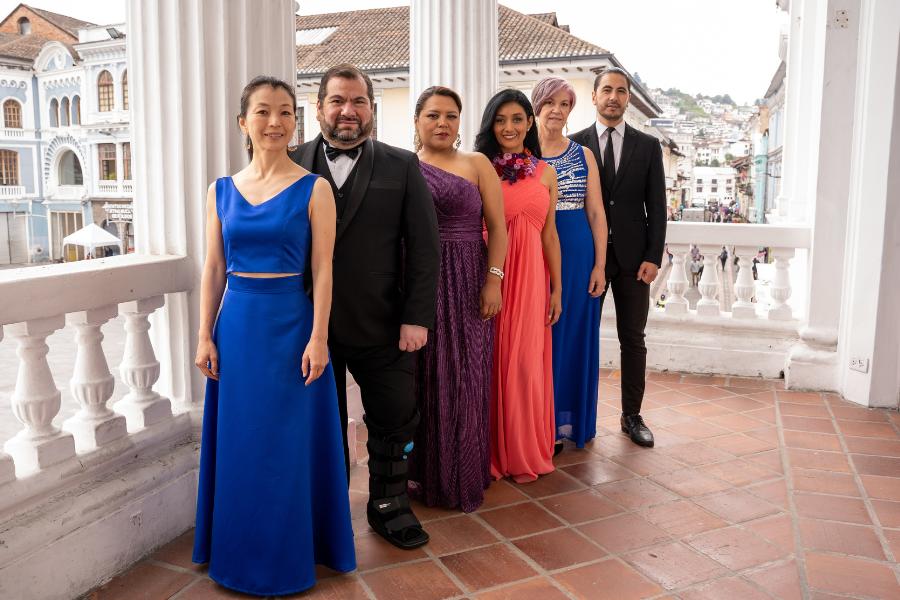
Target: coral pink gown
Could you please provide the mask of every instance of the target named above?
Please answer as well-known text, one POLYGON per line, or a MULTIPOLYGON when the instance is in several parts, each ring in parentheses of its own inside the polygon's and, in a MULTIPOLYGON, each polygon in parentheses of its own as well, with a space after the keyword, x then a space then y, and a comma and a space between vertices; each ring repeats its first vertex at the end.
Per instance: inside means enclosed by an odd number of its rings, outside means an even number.
POLYGON ((549 270, 543 253, 541 234, 548 213, 550 200, 549 190, 539 181, 547 163, 539 160, 534 177, 526 177, 511 185, 507 180, 502 182, 504 208, 508 238, 508 247, 502 284, 502 310, 495 319, 495 333, 491 399, 491 476, 496 479, 509 476, 519 483, 534 481, 539 475, 554 471, 552 460, 555 435, 551 328, 546 327, 550 292, 549 270))

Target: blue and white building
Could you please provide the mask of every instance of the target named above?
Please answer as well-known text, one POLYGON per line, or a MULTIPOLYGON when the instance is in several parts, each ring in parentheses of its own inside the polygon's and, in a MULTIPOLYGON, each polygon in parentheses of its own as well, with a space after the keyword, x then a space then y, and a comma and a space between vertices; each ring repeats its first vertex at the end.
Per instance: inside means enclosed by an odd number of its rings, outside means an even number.
MULTIPOLYGON (((82 260, 86 253, 82 247, 62 245, 63 238, 92 222, 120 237, 128 251, 133 250, 133 232, 131 222, 132 180, 128 85, 125 46, 126 25, 96 26, 86 23, 77 29, 78 42, 73 44, 52 40, 27 32, 0 34, 0 99, 3 109, 3 125, 0 129, 0 265, 82 260)), ((111 247, 104 252, 117 253, 119 249, 111 247)))

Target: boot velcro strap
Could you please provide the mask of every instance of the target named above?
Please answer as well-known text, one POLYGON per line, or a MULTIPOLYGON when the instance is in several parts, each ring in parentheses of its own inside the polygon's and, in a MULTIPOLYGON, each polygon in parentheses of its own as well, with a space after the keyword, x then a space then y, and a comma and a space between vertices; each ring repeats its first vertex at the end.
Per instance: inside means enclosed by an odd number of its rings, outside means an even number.
POLYGON ((387 477, 390 477, 407 473, 409 468, 409 464, 408 460, 394 461, 388 461, 374 460, 370 458, 368 466, 370 473, 387 477))
POLYGON ((407 528, 417 528, 421 529, 421 524, 412 512, 408 512, 399 516, 384 523, 385 528, 391 531, 400 531, 407 528))
POLYGON ((405 508, 409 508, 409 502, 407 494, 403 494, 403 495, 380 499, 372 501, 374 508, 382 514, 386 514, 405 508))
POLYGON ((372 498, 383 498, 405 494, 407 491, 407 481, 405 480, 393 483, 384 483, 375 481, 370 478, 369 485, 369 490, 372 498))
POLYGON ((393 457, 397 457, 402 455, 406 452, 405 448, 409 445, 409 442, 387 442, 380 440, 371 438, 366 442, 369 449, 380 455, 393 457))

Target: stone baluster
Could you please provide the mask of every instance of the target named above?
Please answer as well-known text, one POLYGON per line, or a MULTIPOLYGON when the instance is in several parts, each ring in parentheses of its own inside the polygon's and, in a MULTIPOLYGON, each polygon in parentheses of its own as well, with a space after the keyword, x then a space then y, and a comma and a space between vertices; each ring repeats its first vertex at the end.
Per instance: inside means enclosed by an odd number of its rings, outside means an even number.
POLYGON ((125 417, 110 410, 106 405, 114 391, 115 381, 110 371, 101 343, 104 337, 100 327, 119 314, 117 306, 112 305, 97 309, 66 314, 66 322, 76 328, 77 351, 74 374, 70 382, 70 391, 82 408, 78 413, 63 423, 63 429, 74 434, 76 448, 79 452, 97 447, 119 438, 127 433, 125 417))
POLYGON ((126 319, 126 346, 120 370, 123 381, 132 391, 114 405, 115 411, 126 416, 128 431, 134 431, 162 421, 172 415, 170 400, 151 390, 160 376, 160 365, 155 356, 148 332, 150 328, 148 316, 165 304, 164 296, 160 295, 120 304, 119 309, 126 319))
POLYGON ((718 252, 715 252, 715 247, 708 247, 709 251, 703 253, 703 272, 698 287, 702 297, 697 304, 697 315, 716 316, 720 315, 720 305, 717 297, 719 290, 719 283, 717 273, 718 252))
POLYGON ((688 288, 689 283, 686 276, 685 267, 685 259, 691 247, 687 244, 668 244, 669 250, 673 254, 672 270, 667 283, 667 288, 670 294, 666 301, 665 308, 666 313, 677 314, 684 314, 688 312, 689 304, 684 295, 688 288))
POLYGON ((791 297, 792 291, 789 272, 790 261, 795 255, 795 248, 771 248, 772 255, 775 260, 775 272, 773 281, 769 288, 769 295, 772 300, 772 304, 768 311, 768 318, 778 320, 791 320, 793 316, 792 309, 786 302, 791 297))
MULTIPOLYGON (((12 457, 7 453, 0 451, 0 484, 6 483, 15 479, 15 465, 12 457)), ((3 338, 3 328, 0 326, 0 342, 3 338)))
POLYGON ((18 343, 17 354, 20 360, 15 390, 11 398, 13 413, 26 427, 5 443, 4 450, 13 457, 18 475, 30 473, 63 461, 75 455, 75 446, 72 434, 52 425, 53 418, 58 414, 61 404, 61 395, 55 384, 46 356, 50 351, 45 339, 66 324, 63 314, 5 326, 6 333, 18 343))
POLYGON ((735 246, 734 251, 739 260, 739 267, 737 279, 733 289, 737 299, 732 306, 732 318, 756 318, 756 304, 750 302, 756 292, 756 288, 752 273, 753 259, 758 255, 758 246, 735 246))

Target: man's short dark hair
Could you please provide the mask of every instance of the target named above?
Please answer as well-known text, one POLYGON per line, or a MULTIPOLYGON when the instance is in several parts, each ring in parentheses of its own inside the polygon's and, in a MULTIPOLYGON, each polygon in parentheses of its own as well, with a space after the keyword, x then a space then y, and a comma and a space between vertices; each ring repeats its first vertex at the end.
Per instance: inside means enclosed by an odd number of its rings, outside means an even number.
POLYGON ((342 63, 328 69, 323 75, 320 81, 317 98, 320 105, 324 105, 324 100, 326 96, 328 83, 331 78, 338 77, 348 79, 356 79, 365 83, 370 104, 374 106, 374 92, 373 85, 369 77, 360 69, 354 65, 347 63, 342 63))
POLYGON ((600 84, 601 79, 606 75, 611 74, 618 74, 625 78, 628 92, 631 93, 631 80, 628 74, 624 69, 617 67, 608 67, 597 75, 594 82, 594 91, 596 91, 600 84))

